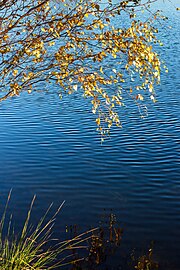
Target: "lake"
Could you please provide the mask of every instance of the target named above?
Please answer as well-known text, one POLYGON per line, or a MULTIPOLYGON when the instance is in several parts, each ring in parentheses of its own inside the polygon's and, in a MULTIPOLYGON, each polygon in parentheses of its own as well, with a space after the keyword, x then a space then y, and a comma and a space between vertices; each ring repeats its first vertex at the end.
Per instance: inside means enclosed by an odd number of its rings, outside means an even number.
POLYGON ((169 69, 169 73, 163 73, 161 85, 157 87, 157 103, 153 104, 149 100, 148 107, 148 117, 144 119, 140 118, 137 111, 130 107, 122 109, 120 114, 123 125, 122 129, 113 129, 111 136, 101 145, 100 138, 96 131, 96 125, 88 104, 84 99, 76 94, 61 100, 53 93, 42 93, 24 94, 12 100, 3 101, 0 105, 0 198, 1 210, 11 187, 13 192, 10 206, 17 228, 20 228, 33 195, 38 194, 33 213, 33 223, 37 220, 52 201, 55 207, 65 200, 65 204, 56 222, 55 235, 60 238, 66 237, 65 226, 77 224, 81 233, 91 226, 97 226, 103 215, 107 216, 112 212, 116 217, 117 221, 124 230, 122 245, 123 252, 129 252, 134 248, 143 252, 154 240, 155 259, 167 269, 176 270, 180 269, 180 129, 180 12, 176 11, 174 6, 178 6, 178 1, 164 2, 159 1, 160 7, 164 9, 164 14, 170 18, 160 26, 160 37, 164 44, 159 50, 169 69))

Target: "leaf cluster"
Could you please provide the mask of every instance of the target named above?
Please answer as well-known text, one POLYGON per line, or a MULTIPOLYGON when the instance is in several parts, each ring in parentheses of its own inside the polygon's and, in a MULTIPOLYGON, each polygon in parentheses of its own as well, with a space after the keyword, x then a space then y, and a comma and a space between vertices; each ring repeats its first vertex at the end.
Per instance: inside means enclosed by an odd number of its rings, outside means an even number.
POLYGON ((144 97, 144 92, 149 93, 148 96, 155 102, 154 84, 160 82, 160 61, 158 55, 153 48, 153 43, 157 43, 156 36, 157 31, 152 24, 158 15, 151 14, 150 18, 143 20, 136 19, 137 13, 147 9, 152 1, 148 0, 142 3, 138 1, 115 1, 109 0, 105 2, 101 1, 61 0, 56 1, 50 0, 21 0, 15 1, 8 0, 0 2, 0 101, 19 94, 23 91, 31 92, 38 89, 43 91, 53 88, 61 98, 66 93, 71 94, 78 91, 92 103, 92 111, 96 116, 96 122, 102 138, 106 136, 113 124, 121 126, 117 107, 124 105, 124 93, 140 107, 144 97), (136 79, 136 86, 131 82, 136 79))

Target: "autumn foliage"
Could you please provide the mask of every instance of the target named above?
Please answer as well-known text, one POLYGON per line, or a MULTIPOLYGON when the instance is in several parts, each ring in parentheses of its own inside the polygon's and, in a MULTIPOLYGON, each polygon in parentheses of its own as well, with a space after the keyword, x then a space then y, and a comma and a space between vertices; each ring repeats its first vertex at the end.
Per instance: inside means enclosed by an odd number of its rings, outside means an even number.
POLYGON ((96 116, 97 128, 103 137, 114 124, 121 127, 118 111, 118 106, 124 106, 124 93, 139 106, 148 95, 155 102, 154 84, 160 82, 160 61, 157 54, 153 48, 153 44, 157 43, 156 36, 157 29, 152 24, 157 15, 148 12, 150 2, 129 1, 57 0, 0 0, 0 101, 10 97, 18 95, 23 91, 44 90, 49 88, 54 89, 61 98, 66 93, 70 94, 76 91, 88 98, 92 105, 92 111, 96 116), (140 12, 142 20, 137 19, 140 12), (147 16, 143 15, 142 11, 146 12, 147 16))

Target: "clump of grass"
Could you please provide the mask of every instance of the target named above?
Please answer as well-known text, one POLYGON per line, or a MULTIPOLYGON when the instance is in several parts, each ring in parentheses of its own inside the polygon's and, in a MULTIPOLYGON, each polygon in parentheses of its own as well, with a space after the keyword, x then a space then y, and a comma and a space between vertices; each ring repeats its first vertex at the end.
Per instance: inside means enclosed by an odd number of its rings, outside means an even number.
POLYGON ((62 203, 55 213, 51 218, 47 219, 47 217, 52 207, 52 203, 49 207, 46 212, 43 216, 39 221, 37 225, 33 227, 30 223, 30 219, 35 199, 35 195, 31 203, 22 229, 19 235, 17 237, 12 226, 12 215, 7 222, 7 219, 6 215, 9 202, 11 196, 11 192, 10 192, 6 203, 4 211, 0 220, 0 269, 5 270, 40 270, 44 269, 48 270, 60 268, 60 267, 65 265, 76 261, 81 259, 74 259, 72 251, 77 249, 86 247, 86 241, 91 237, 91 233, 93 230, 88 231, 71 239, 62 242, 52 239, 52 230, 57 215, 60 211, 64 203, 62 203), (8 224, 6 228, 5 224, 8 224))

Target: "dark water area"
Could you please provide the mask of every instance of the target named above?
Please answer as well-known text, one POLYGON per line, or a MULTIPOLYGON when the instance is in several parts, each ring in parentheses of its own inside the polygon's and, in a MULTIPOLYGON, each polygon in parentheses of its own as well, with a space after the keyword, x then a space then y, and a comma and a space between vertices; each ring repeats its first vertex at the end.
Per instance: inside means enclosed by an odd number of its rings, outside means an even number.
POLYGON ((44 93, 24 94, 12 100, 8 100, 0 104, 0 207, 1 211, 9 191, 12 187, 13 191, 10 207, 14 217, 17 227, 20 228, 33 195, 38 194, 33 213, 33 222, 37 221, 52 201, 55 207, 65 200, 65 204, 56 222, 55 235, 60 238, 66 238, 65 226, 77 224, 81 233, 91 226, 97 226, 103 215, 114 213, 118 222, 124 229, 122 248, 125 252, 129 252, 134 248, 142 252, 154 240, 155 258, 167 269, 176 270, 180 269, 180 129, 180 12, 176 11, 173 5, 178 6, 178 0, 171 3, 162 5, 169 20, 160 26, 160 37, 165 45, 160 48, 161 54, 169 69, 169 73, 163 73, 161 85, 157 87, 157 103, 153 104, 149 101, 147 105, 149 116, 142 120, 133 106, 122 110, 120 114, 123 125, 123 129, 113 129, 111 137, 101 145, 99 136, 96 131, 96 126, 87 101, 77 95, 66 97, 61 100, 53 93, 44 93))

